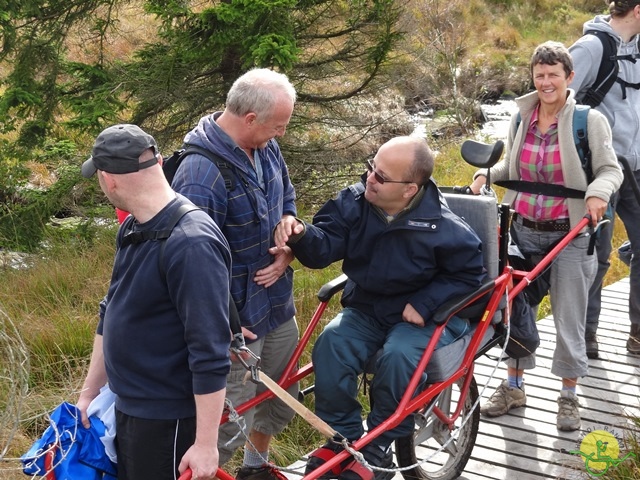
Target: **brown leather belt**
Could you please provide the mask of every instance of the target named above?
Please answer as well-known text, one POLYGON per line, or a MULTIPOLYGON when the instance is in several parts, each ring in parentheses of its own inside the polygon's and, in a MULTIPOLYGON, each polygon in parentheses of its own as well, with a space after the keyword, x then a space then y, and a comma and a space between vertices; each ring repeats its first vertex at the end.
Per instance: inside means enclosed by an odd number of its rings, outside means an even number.
POLYGON ((523 226, 537 231, 548 232, 570 232, 570 224, 569 219, 554 220, 550 221, 537 222, 529 220, 514 212, 513 217, 513 221, 523 226))

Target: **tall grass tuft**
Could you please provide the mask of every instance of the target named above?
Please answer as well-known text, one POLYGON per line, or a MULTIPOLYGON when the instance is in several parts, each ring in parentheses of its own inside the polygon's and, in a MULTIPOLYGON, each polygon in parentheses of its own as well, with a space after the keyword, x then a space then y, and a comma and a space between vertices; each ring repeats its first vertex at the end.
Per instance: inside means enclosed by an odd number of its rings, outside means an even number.
MULTIPOLYGON (((26 378, 29 391, 9 400, 19 407, 19 419, 10 411, 3 407, 0 411, 12 414, 0 416, 0 439, 9 443, 8 451, 0 457, 5 459, 19 456, 26 451, 35 438, 41 434, 47 426, 46 414, 63 401, 75 402, 85 374, 97 321, 98 304, 106 292, 114 253, 114 229, 107 226, 96 230, 91 241, 81 235, 70 234, 61 235, 59 231, 49 232, 46 243, 47 247, 28 258, 28 268, 2 268, 0 287, 0 308, 15 327, 14 331, 2 330, 8 336, 0 337, 0 352, 19 342, 25 360, 20 361, 20 357, 4 355, 0 359, 0 370, 4 376, 14 376, 22 370, 26 378), (17 431, 11 427, 18 424, 17 431)), ((1 478, 11 478, 11 470, 0 464, 1 478)))

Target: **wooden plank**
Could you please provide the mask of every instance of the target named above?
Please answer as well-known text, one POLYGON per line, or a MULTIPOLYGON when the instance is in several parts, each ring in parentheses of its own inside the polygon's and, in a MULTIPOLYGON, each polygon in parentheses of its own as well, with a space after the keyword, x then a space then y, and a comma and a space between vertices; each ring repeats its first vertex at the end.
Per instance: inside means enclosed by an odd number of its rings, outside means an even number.
MULTIPOLYGON (((496 418, 482 417, 476 444, 467 470, 479 468, 483 457, 490 456, 495 467, 492 471, 495 479, 524 478, 520 470, 533 474, 535 478, 586 478, 582 459, 569 453, 590 429, 608 427, 617 432, 623 432, 632 426, 629 416, 640 416, 640 357, 627 354, 625 345, 628 337, 628 279, 603 290, 603 307, 598 332, 600 341, 601 359, 589 360, 590 374, 581 380, 578 389, 581 406, 582 430, 577 432, 559 432, 554 424, 557 411, 556 401, 561 380, 549 374, 554 345, 555 331, 552 317, 547 317, 539 322, 541 345, 537 353, 537 368, 525 372, 527 407, 512 410, 509 414, 496 418)), ((484 357, 476 361, 475 374, 480 390, 494 370, 496 362, 484 357)), ((506 375, 506 367, 501 363, 481 397, 486 400, 506 375)))

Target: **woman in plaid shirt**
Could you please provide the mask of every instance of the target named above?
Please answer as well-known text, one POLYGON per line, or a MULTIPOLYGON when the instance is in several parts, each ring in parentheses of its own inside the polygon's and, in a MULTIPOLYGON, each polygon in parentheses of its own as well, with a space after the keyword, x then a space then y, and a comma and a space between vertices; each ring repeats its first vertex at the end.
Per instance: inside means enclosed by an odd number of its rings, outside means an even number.
MULTIPOLYGON (((512 117, 505 158, 490 170, 493 181, 508 180, 544 184, 584 191, 584 198, 566 198, 560 188, 540 194, 508 189, 503 201, 511 204, 514 211, 511 236, 521 252, 537 262, 575 225, 588 213, 594 225, 604 216, 610 196, 620 187, 623 176, 613 149, 611 129, 605 117, 595 110, 589 110, 587 120, 587 137, 591 154, 592 182, 588 180, 573 139, 573 121, 576 104, 573 91, 568 88, 574 75, 571 55, 561 43, 547 41, 535 48, 530 67, 536 91, 516 99, 519 112, 512 117)), ((551 306, 557 334, 551 372, 563 380, 558 402, 557 429, 570 431, 579 429, 581 424, 576 387, 579 378, 588 374, 588 365, 584 336, 588 291, 596 272, 596 257, 587 255, 589 237, 583 232, 559 254, 550 268, 550 290, 551 306)), ((535 367, 535 353, 520 359, 507 359, 508 379, 502 383, 480 411, 487 416, 499 416, 526 404, 523 380, 523 371, 535 367)), ((485 172, 476 173, 471 189, 477 193, 486 181, 485 172)))

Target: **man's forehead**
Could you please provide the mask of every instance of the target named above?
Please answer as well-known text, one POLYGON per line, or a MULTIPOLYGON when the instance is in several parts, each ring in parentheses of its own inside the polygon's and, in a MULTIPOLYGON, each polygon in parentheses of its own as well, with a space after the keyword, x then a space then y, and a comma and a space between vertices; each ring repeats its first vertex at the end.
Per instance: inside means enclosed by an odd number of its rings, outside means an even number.
POLYGON ((408 163, 408 156, 406 150, 399 145, 383 145, 378 151, 374 159, 374 160, 377 165, 383 165, 386 167, 397 167, 404 168, 408 163))

